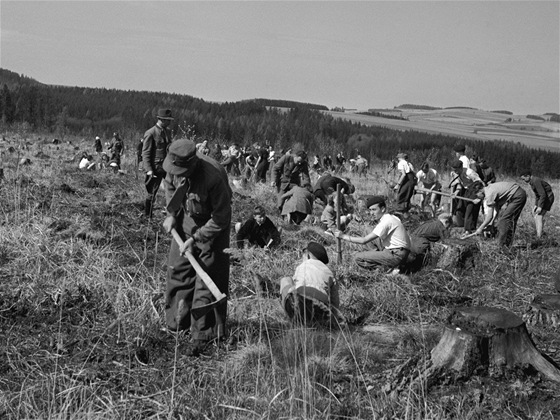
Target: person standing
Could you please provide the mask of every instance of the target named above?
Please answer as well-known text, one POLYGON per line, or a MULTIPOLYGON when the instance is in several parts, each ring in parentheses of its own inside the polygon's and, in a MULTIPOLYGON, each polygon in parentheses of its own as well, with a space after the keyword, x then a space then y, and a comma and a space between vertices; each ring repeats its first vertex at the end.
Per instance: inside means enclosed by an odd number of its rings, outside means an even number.
POLYGON ((508 247, 512 244, 518 220, 526 203, 527 197, 526 193, 516 182, 496 182, 485 187, 477 192, 477 197, 484 202, 485 217, 484 221, 473 234, 467 236, 482 234, 485 228, 493 222, 495 213, 497 212, 496 222, 497 226, 497 238, 498 242, 501 247, 508 247))
POLYGON ((266 183, 266 178, 270 163, 268 159, 269 157, 269 152, 267 148, 263 146, 259 146, 257 150, 258 158, 256 166, 256 182, 266 183))
POLYGON ((481 159, 480 164, 483 176, 481 178, 485 185, 486 186, 492 183, 496 182, 496 176, 494 171, 492 167, 490 167, 485 159, 481 159))
POLYGON ((520 176, 522 180, 530 185, 535 195, 535 204, 532 211, 535 221, 537 238, 541 239, 543 233, 544 221, 544 217, 550 210, 555 198, 551 186, 547 182, 540 178, 532 175, 531 170, 524 170, 520 176))
POLYGON ((111 152, 110 165, 113 166, 112 163, 116 164, 116 168, 120 170, 121 164, 121 157, 124 147, 123 141, 122 140, 117 132, 113 133, 112 143, 108 148, 111 152))
POLYGON ((168 215, 163 224, 164 229, 169 233, 175 228, 181 237, 186 239, 182 247, 173 240, 169 253, 165 302, 166 322, 169 329, 174 331, 190 329, 192 341, 187 355, 197 356, 205 350, 211 340, 226 338, 226 328, 227 302, 222 302, 206 314, 197 319, 192 316, 191 309, 211 304, 214 300, 213 296, 184 254, 185 250, 189 251, 198 261, 222 293, 227 294, 229 285, 229 256, 223 251, 229 246, 232 209, 231 205, 232 193, 225 170, 221 165, 211 158, 196 152, 195 142, 188 139, 178 139, 171 144, 163 165, 166 175, 164 182, 168 215))
POLYGON ((470 162, 469 158, 465 155, 466 148, 464 144, 459 144, 454 147, 454 149, 455 155, 457 159, 461 161, 464 168, 469 168, 470 166, 470 162))
POLYGON ((397 192, 397 200, 396 209, 398 212, 407 213, 411 207, 411 200, 415 192, 414 188, 417 181, 414 171, 414 167, 408 160, 408 155, 404 153, 399 153, 397 156, 398 161, 397 170, 401 173, 397 182, 394 188, 397 192))
POLYGON ((166 157, 168 148, 171 142, 171 134, 168 128, 173 120, 171 109, 159 109, 157 116, 157 124, 145 132, 143 139, 142 158, 145 174, 145 185, 147 193, 145 201, 145 217, 151 218, 152 214, 154 201, 162 181, 166 175, 163 164, 166 157))
MULTIPOLYGON (((477 199, 477 192, 485 186, 475 171, 470 168, 463 168, 461 160, 455 160, 451 165, 454 177, 450 185, 456 195, 462 197, 473 200, 477 199)), ((481 202, 476 202, 464 200, 457 198, 454 208, 454 222, 459 227, 463 227, 465 232, 469 234, 475 231, 481 206, 481 202)))
POLYGON ((388 213, 386 206, 385 199, 380 196, 372 196, 366 200, 366 205, 378 223, 372 231, 364 237, 358 237, 347 235, 340 231, 335 231, 335 237, 351 243, 365 244, 372 242, 375 249, 357 253, 355 256, 355 261, 360 267, 368 269, 374 269, 378 267, 393 268, 397 272, 399 266, 405 263, 410 252, 411 246, 410 238, 404 226, 399 218, 388 213))
POLYGON ((101 139, 99 136, 96 136, 94 146, 95 151, 97 154, 99 156, 103 150, 101 139))

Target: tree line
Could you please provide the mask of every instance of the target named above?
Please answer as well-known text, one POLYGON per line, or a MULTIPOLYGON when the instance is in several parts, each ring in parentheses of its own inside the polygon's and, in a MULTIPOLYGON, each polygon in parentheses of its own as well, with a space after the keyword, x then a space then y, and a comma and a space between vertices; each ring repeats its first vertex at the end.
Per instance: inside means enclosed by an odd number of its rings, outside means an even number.
POLYGON ((318 105, 286 101, 261 99, 219 103, 209 102, 190 96, 162 92, 128 91, 113 89, 53 86, 45 85, 0 68, 0 111, 2 130, 15 129, 24 132, 39 132, 62 138, 69 134, 92 138, 97 135, 108 138, 116 131, 128 142, 138 141, 143 132, 155 123, 155 116, 159 108, 172 108, 175 118, 171 128, 177 138, 189 131, 199 138, 222 144, 236 143, 243 147, 257 143, 269 145, 278 150, 285 149, 296 143, 302 143, 311 154, 332 155, 342 152, 349 158, 361 154, 371 162, 392 160, 398 152, 407 152, 418 168, 424 160, 439 168, 447 167, 454 155, 453 146, 459 142, 465 144, 469 155, 476 154, 482 157, 501 174, 516 175, 523 168, 531 168, 533 172, 547 177, 560 178, 560 153, 531 149, 518 143, 499 141, 482 141, 411 131, 403 131, 351 122, 322 113, 328 108, 318 105))

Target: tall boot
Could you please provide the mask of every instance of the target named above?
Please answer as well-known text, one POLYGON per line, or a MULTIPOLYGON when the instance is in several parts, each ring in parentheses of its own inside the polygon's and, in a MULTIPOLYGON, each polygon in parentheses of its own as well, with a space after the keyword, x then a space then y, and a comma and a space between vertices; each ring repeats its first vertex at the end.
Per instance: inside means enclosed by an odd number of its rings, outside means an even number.
POLYGON ((152 216, 153 205, 153 201, 150 199, 146 199, 145 202, 145 216, 149 218, 153 217, 152 216))

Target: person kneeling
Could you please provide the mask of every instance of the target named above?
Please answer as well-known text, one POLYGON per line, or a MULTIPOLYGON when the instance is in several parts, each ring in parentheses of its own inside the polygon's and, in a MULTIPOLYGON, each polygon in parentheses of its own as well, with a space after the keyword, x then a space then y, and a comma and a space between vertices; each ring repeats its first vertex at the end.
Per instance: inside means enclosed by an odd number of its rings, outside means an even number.
POLYGON ((329 260, 326 250, 321 244, 311 241, 303 251, 302 262, 296 269, 293 277, 283 277, 280 282, 280 287, 282 302, 282 307, 290 319, 296 322, 306 323, 321 322, 340 322, 344 319, 339 310, 339 294, 338 285, 331 270, 327 266, 329 260))
POLYGON ((239 221, 235 226, 237 247, 240 249, 244 248, 244 241, 248 240, 250 246, 263 248, 267 249, 280 243, 280 234, 278 230, 271 220, 266 215, 265 209, 261 206, 255 206, 253 213, 253 217, 242 224, 239 221))
POLYGON ((366 206, 375 219, 378 223, 373 230, 367 235, 363 237, 358 237, 347 235, 340 231, 335 231, 335 237, 340 238, 346 241, 361 244, 366 244, 372 241, 374 249, 355 254, 355 261, 360 267, 368 269, 374 269, 380 267, 390 268, 394 269, 393 273, 397 274, 401 265, 405 263, 410 252, 411 246, 410 238, 404 226, 399 218, 388 213, 386 206, 385 199, 380 196, 372 196, 367 199, 366 206))
MULTIPOLYGON (((336 208, 337 206, 337 193, 335 192, 328 196, 327 204, 324 209, 321 216, 321 225, 325 231, 325 233, 332 234, 337 230, 336 208)), ((343 196, 341 196, 341 202, 340 206, 341 212, 345 214, 340 216, 340 230, 344 232, 349 224, 353 217, 351 213, 348 212, 348 208, 346 204, 345 200, 343 196)))

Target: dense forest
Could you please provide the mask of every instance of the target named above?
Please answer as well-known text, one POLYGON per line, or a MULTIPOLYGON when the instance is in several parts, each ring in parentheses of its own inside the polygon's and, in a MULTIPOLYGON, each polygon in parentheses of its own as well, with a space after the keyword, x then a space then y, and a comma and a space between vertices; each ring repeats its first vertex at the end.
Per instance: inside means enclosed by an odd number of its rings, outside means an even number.
POLYGON ((175 120, 172 127, 176 137, 188 132, 205 139, 222 144, 237 143, 245 147, 256 142, 270 145, 279 150, 298 142, 303 144, 311 154, 335 154, 341 151, 348 157, 355 157, 358 153, 368 158, 370 162, 391 160, 398 152, 406 151, 418 167, 425 159, 437 167, 444 167, 454 157, 453 147, 458 141, 467 145, 467 154, 476 154, 486 159, 498 172, 515 175, 523 168, 530 168, 537 174, 560 179, 560 153, 531 149, 517 143, 461 139, 454 137, 368 126, 339 119, 323 113, 325 106, 287 101, 259 99, 236 102, 214 103, 190 96, 162 92, 130 91, 111 89, 55 86, 45 85, 34 80, 0 68, 0 128, 2 132, 15 131, 22 134, 41 133, 62 139, 69 134, 92 138, 97 135, 108 139, 114 131, 119 132, 126 142, 136 142, 145 130, 154 124, 157 110, 164 107, 173 109, 175 120))

